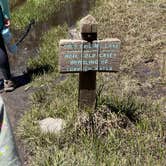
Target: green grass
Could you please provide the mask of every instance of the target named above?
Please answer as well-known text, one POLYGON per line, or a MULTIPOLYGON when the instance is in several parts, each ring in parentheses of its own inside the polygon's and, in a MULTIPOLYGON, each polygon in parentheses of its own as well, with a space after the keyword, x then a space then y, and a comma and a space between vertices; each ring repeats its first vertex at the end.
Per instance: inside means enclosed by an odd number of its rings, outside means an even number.
POLYGON ((30 69, 41 68, 43 66, 48 66, 48 70, 53 70, 58 73, 58 52, 59 47, 58 43, 61 38, 65 38, 65 37, 67 34, 67 27, 65 26, 63 27, 52 28, 49 32, 48 32, 44 34, 43 35, 41 39, 41 43, 42 43, 39 48, 39 53, 38 57, 34 58, 29 60, 28 65, 30 69))
POLYGON ((33 97, 34 106, 31 111, 27 113, 21 121, 18 133, 21 139, 25 141, 27 148, 32 152, 31 165, 54 165, 52 166, 61 165, 101 165, 139 165, 143 163, 146 165, 163 165, 165 162, 166 149, 165 138, 165 131, 164 116, 157 105, 153 105, 151 101, 145 101, 141 98, 122 96, 116 97, 116 100, 112 100, 112 94, 107 93, 107 95, 110 99, 103 97, 100 100, 98 107, 94 112, 85 114, 84 113, 80 114, 78 119, 77 104, 77 80, 75 76, 71 76, 64 81, 56 85, 51 84, 51 89, 41 90, 40 93, 34 94, 33 97), (64 119, 67 123, 67 129, 59 135, 50 134, 46 135, 42 134, 39 129, 38 121, 46 117, 59 117, 64 119), (132 115, 139 119, 136 121, 127 116, 132 115), (142 113, 138 115, 133 113, 132 110, 136 113, 142 113))
MULTIPOLYGON (((20 122, 17 130, 17 134, 24 143, 28 152, 29 160, 29 165, 40 166, 68 166, 72 165, 81 166, 92 166, 96 165, 103 166, 116 166, 120 165, 127 166, 129 165, 134 166, 144 165, 148 166, 155 165, 165 165, 166 161, 166 131, 164 106, 166 102, 164 96, 155 100, 149 91, 146 97, 141 95, 142 89, 146 84, 151 84, 160 78, 151 75, 143 82, 138 76, 135 66, 139 65, 152 58, 157 66, 159 71, 162 71, 166 64, 162 62, 160 50, 163 50, 163 44, 165 40, 162 36, 164 32, 165 12, 160 6, 163 0, 135 1, 130 2, 126 1, 109 0, 101 1, 97 0, 95 8, 91 12, 96 18, 99 23, 99 38, 112 37, 117 37, 122 40, 122 52, 123 58, 121 66, 121 71, 118 73, 97 73, 97 102, 95 110, 88 110, 84 112, 78 112, 77 104, 78 94, 78 74, 65 75, 65 79, 58 73, 58 45, 60 39, 67 37, 67 26, 62 26, 54 27, 42 35, 38 57, 29 61, 29 68, 34 69, 48 66, 48 70, 43 70, 42 74, 34 75, 31 85, 35 90, 31 97, 32 109, 24 115, 20 122), (40 132, 38 121, 47 117, 62 118, 66 121, 66 128, 59 135, 53 134, 46 135, 40 132)), ((40 1, 32 1, 28 0, 25 6, 19 7, 18 14, 15 10, 13 15, 19 27, 23 26, 32 13, 30 9, 32 4, 36 7, 35 13, 45 10, 40 1), (25 17, 21 23, 18 22, 21 11, 25 11, 25 17)), ((39 21, 43 21, 54 12, 52 6, 50 6, 50 13, 45 16, 35 16, 39 21)), ((155 69, 151 62, 142 67, 148 67, 153 71, 155 69)), ((54 1, 47 1, 49 5, 54 1)))
POLYGON ((27 0, 25 4, 24 5, 20 7, 20 6, 15 9, 12 14, 12 22, 14 27, 18 29, 25 27, 29 22, 31 19, 35 19, 37 23, 38 22, 44 22, 48 20, 50 16, 51 17, 58 12, 65 3, 70 2, 67 0, 31 0, 27 0))

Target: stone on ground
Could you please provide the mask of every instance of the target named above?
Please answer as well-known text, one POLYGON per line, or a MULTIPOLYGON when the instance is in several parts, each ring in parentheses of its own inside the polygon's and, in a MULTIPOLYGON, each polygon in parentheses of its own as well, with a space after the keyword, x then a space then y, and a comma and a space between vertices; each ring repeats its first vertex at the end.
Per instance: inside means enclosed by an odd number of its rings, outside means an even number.
POLYGON ((43 133, 58 133, 62 130, 63 130, 65 125, 65 121, 63 119, 57 118, 56 119, 52 118, 49 117, 49 118, 44 119, 40 121, 39 122, 40 128, 43 133))

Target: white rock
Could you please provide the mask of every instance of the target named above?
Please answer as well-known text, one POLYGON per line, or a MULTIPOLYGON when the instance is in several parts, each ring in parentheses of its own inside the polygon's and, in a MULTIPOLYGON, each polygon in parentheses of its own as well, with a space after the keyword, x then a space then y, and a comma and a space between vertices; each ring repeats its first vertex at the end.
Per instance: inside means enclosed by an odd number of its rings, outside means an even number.
POLYGON ((63 119, 57 118, 56 119, 52 118, 49 117, 49 118, 44 119, 40 121, 39 122, 40 128, 43 133, 58 133, 62 130, 64 129, 65 125, 65 121, 63 119))

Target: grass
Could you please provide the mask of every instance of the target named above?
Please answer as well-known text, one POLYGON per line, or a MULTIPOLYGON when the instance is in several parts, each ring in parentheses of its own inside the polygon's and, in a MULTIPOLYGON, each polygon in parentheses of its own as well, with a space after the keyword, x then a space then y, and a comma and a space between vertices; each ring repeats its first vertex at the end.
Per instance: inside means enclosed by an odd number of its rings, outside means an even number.
MULTIPOLYGON (((164 49, 163 45, 165 41, 163 36, 164 32, 165 13, 165 9, 160 6, 165 2, 161 0, 144 0, 136 1, 108 0, 102 1, 98 0, 95 7, 91 12, 95 17, 99 23, 99 38, 114 37, 118 37, 122 42, 122 54, 123 56, 120 73, 99 73, 97 76, 97 100, 96 109, 84 112, 78 112, 77 106, 78 92, 78 75, 72 74, 63 76, 58 73, 58 47, 59 39, 67 37, 67 26, 62 26, 54 27, 47 32, 43 34, 39 48, 39 56, 29 61, 29 68, 32 69, 48 66, 48 70, 39 75, 35 75, 31 84, 35 90, 31 97, 32 105, 32 109, 24 115, 20 122, 17 130, 17 134, 24 143, 28 152, 29 160, 29 165, 40 166, 53 166, 62 165, 66 166, 73 165, 84 166, 103 165, 101 166, 134 165, 138 166, 141 165, 165 165, 166 147, 165 106, 165 96, 160 97, 155 100, 151 92, 154 89, 146 89, 145 86, 150 87, 158 83, 165 84, 165 76, 163 76, 165 65, 164 60, 160 57, 164 55, 160 52, 164 49), (62 118, 66 121, 67 127, 59 135, 53 134, 44 134, 40 132, 38 121, 47 117, 55 117, 62 118), (152 74, 155 70, 159 71, 159 75, 152 74), (140 71, 139 65, 145 70, 140 71), (147 96, 141 91, 146 90, 147 96), (142 71, 145 75, 139 75, 142 71)), ((18 27, 23 26, 30 16, 31 12, 31 5, 34 5, 35 10, 34 15, 39 21, 45 21, 46 17, 55 12, 50 4, 54 1, 46 1, 50 8, 50 12, 43 17, 43 2, 30 0, 26 2, 26 6, 19 7, 18 12, 14 11, 13 17, 18 27), (25 12, 25 18, 19 23, 19 17, 21 12, 25 12), (36 12, 41 13, 41 16, 35 16, 36 12)), ((61 1, 56 1, 57 4, 61 1)))
POLYGON ((49 68, 49 70, 54 70, 54 72, 58 72, 58 52, 59 46, 58 44, 59 40, 67 35, 67 27, 65 26, 63 27, 59 27, 51 29, 51 30, 43 35, 41 41, 42 43, 39 48, 39 53, 40 55, 34 59, 34 58, 30 60, 29 61, 28 65, 30 69, 41 68, 43 66, 48 66, 49 68), (56 39, 55 37, 56 35, 56 39))
MULTIPOLYGON (((165 161, 165 131, 164 116, 157 105, 145 104, 145 102, 137 98, 130 97, 130 102, 128 97, 116 96, 116 100, 109 100, 103 97, 97 109, 93 113, 81 114, 81 120, 77 118, 77 87, 77 81, 74 75, 66 80, 44 91, 40 91, 41 97, 39 94, 33 98, 34 106, 31 111, 26 114, 22 120, 18 132, 22 140, 24 140, 28 148, 31 152, 31 165, 54 165, 52 166, 61 165, 111 165, 139 165, 143 163, 146 165, 162 165, 165 161), (38 121, 50 116, 64 118, 68 125, 66 129, 59 135, 50 134, 46 135, 41 133, 38 125, 38 121), (140 118, 136 121, 127 116, 127 115, 132 115, 135 117, 140 118), (133 114, 132 110, 136 113, 142 113, 138 115, 133 114), (131 113, 127 114, 129 110, 131 113), (134 103, 131 106, 130 103, 134 103)), ((112 96, 111 94, 107 94, 108 96, 112 96)), ((147 103, 151 103, 149 100, 147 103)))
POLYGON ((159 60, 162 55, 161 53, 164 49, 163 45, 165 42, 165 30, 164 26, 165 18, 165 11, 162 7, 161 9, 159 5, 165 2, 161 0, 147 1, 131 1, 131 3, 127 3, 127 1, 121 1, 121 0, 117 2, 116 0, 109 1, 105 0, 107 1, 102 2, 100 7, 95 9, 92 13, 96 18, 99 23, 99 38, 112 37, 118 37, 122 42, 123 68, 128 68, 134 66, 140 62, 141 63, 148 59, 153 58, 159 60), (159 27, 158 25, 159 21, 161 23, 159 27), (104 32, 103 30, 104 27, 104 32))
POLYGON ((29 22, 29 20, 34 19, 37 21, 35 22, 44 22, 48 20, 49 18, 50 17, 59 11, 63 5, 69 1, 67 0, 31 0, 27 0, 25 4, 24 5, 20 7, 20 6, 15 8, 15 9, 12 13, 12 22, 14 27, 18 29, 20 29, 26 26, 29 22))

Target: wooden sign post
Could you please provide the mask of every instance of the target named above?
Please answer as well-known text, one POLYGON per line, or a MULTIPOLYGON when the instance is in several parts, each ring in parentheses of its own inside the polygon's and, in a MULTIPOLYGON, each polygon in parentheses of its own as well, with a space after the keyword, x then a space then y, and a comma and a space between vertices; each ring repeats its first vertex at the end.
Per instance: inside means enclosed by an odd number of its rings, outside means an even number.
POLYGON ((80 21, 80 29, 81 39, 71 40, 60 40, 60 54, 59 58, 60 70, 61 73, 79 73, 79 98, 78 100, 80 109, 94 108, 95 104, 96 96, 96 72, 115 72, 119 71, 119 67, 121 58, 120 53, 120 47, 121 43, 119 39, 114 38, 101 40, 97 40, 97 23, 94 17, 90 15, 88 15, 80 21))

